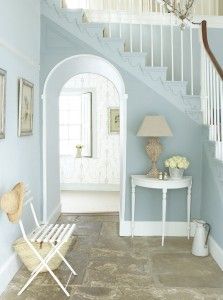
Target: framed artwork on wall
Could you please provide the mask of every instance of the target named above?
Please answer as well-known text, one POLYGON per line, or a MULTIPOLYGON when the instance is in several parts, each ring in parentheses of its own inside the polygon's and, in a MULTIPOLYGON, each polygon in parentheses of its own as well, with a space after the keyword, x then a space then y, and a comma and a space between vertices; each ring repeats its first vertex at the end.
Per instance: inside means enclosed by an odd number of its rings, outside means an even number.
POLYGON ((20 80, 19 78, 19 86, 18 113, 18 135, 21 136, 25 136, 32 135, 33 131, 33 105, 34 89, 34 85, 26 80, 21 78, 20 80))
POLYGON ((110 107, 109 110, 109 114, 108 118, 109 122, 109 134, 119 134, 120 130, 120 111, 118 107, 110 107))
POLYGON ((4 139, 5 137, 5 116, 6 98, 6 74, 7 74, 5 70, 1 69, 0 70, 0 139, 4 139))

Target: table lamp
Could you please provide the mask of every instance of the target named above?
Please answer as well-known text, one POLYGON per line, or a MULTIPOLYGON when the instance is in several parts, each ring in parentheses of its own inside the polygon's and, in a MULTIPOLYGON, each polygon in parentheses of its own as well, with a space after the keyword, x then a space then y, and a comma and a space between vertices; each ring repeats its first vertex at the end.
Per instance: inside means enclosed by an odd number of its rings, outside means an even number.
POLYGON ((160 141, 159 137, 166 137, 171 136, 173 135, 171 130, 164 116, 146 116, 143 121, 138 131, 137 136, 144 137, 149 137, 149 141, 147 145, 146 146, 146 151, 152 164, 152 166, 148 174, 147 175, 152 178, 158 178, 158 174, 159 172, 156 165, 159 157, 162 151, 163 151, 163 147, 160 143, 160 141))

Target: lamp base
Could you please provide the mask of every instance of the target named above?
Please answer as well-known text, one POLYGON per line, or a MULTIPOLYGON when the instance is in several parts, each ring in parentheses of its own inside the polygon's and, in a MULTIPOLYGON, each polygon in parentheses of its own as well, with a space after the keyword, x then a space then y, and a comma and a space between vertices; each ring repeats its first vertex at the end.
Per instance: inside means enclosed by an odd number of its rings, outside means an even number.
POLYGON ((146 151, 148 155, 148 156, 152 163, 152 167, 149 172, 148 175, 149 177, 154 178, 158 178, 159 172, 157 168, 156 164, 160 155, 163 150, 163 146, 161 145, 158 137, 150 137, 149 140, 149 142, 146 147, 146 151))
POLYGON ((151 178, 158 178, 159 174, 159 172, 157 168, 155 162, 152 167, 149 171, 147 175, 148 176, 151 178))

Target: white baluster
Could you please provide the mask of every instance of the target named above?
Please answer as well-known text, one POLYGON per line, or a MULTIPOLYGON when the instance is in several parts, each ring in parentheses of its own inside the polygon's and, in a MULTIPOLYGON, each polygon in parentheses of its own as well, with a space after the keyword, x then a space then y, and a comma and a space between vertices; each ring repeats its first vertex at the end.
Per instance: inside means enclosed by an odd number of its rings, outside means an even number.
POLYGON ((151 46, 151 65, 153 68, 154 64, 154 39, 153 24, 151 24, 150 27, 150 32, 151 46))
POLYGON ((139 14, 140 22, 139 26, 140 34, 140 52, 144 51, 143 50, 143 42, 142 29, 143 31, 142 27, 142 23, 143 9, 143 2, 140 0, 139 7, 139 14))
POLYGON ((204 15, 205 14, 204 9, 204 2, 205 1, 201 0, 201 14, 204 15))
POLYGON ((219 88, 219 77, 217 73, 216 74, 216 95, 217 101, 216 99, 217 105, 217 158, 221 159, 220 158, 220 105, 219 88))
POLYGON ((152 12, 153 12, 153 4, 152 0, 149 0, 149 11, 152 12))
POLYGON ((206 58, 207 60, 206 69, 207 67, 207 73, 206 71, 207 79, 206 78, 207 85, 207 124, 210 125, 210 62, 208 58, 206 58))
POLYGON ((121 0, 118 0, 117 3, 118 4, 117 8, 117 12, 119 12, 119 37, 122 38, 122 17, 121 4, 121 0))
POLYGON ((221 133, 220 137, 221 145, 221 160, 223 160, 223 146, 222 148, 223 140, 223 82, 220 78, 219 82, 220 86, 220 103, 221 119, 220 117, 221 121, 220 120, 221 128, 221 133))
POLYGON ((214 67, 213 69, 213 111, 214 109, 213 114, 213 123, 214 125, 213 130, 214 128, 213 136, 215 142, 217 139, 217 116, 216 112, 217 106, 216 87, 216 73, 214 67))
POLYGON ((108 18, 108 34, 110 38, 112 36, 111 27, 111 7, 109 5, 109 0, 107 3, 108 18))
POLYGON ((155 11, 157 14, 158 10, 158 4, 155 0, 155 11))
POLYGON ((216 3, 215 8, 215 15, 218 16, 219 14, 219 0, 215 0, 215 5, 216 3))
POLYGON ((191 95, 195 94, 194 93, 194 72, 193 57, 193 32, 192 25, 190 25, 190 60, 191 68, 190 66, 191 72, 191 95))
POLYGON ((132 16, 133 18, 132 12, 133 14, 132 7, 132 0, 129 0, 129 8, 130 6, 129 14, 131 19, 130 22, 129 28, 130 42, 130 52, 133 52, 133 42, 132 37, 133 39, 132 32, 132 16))
POLYGON ((185 80, 184 79, 184 31, 185 30, 181 29, 181 81, 185 80))
POLYGON ((211 137, 212 142, 214 138, 213 131, 213 66, 211 61, 210 64, 210 115, 211 137))
POLYGON ((208 0, 208 15, 211 15, 211 2, 213 1, 208 0))
POLYGON ((172 75, 172 81, 174 81, 174 40, 173 25, 173 16, 171 12, 170 15, 170 23, 171 39, 171 67, 172 71, 171 69, 172 75))
POLYGON ((160 32, 160 50, 161 54, 160 52, 161 60, 161 65, 163 68, 164 61, 164 57, 163 46, 164 48, 163 41, 163 24, 164 20, 165 8, 162 4, 161 6, 161 15, 162 13, 161 17, 160 32))

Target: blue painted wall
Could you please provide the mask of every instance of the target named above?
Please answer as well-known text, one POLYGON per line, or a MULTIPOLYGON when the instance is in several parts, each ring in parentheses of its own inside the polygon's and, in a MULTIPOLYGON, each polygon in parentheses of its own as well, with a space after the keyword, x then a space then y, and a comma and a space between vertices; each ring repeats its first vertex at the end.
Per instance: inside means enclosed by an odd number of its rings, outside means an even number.
MULTIPOLYGON (((41 200, 40 147, 39 114, 39 78, 40 34, 40 9, 38 0, 25 0, 21 1, 7 0, 8 1, 0 0, 0 8, 1 12, 0 25, 0 38, 1 42, 0 53, 0 68, 7 70, 6 105, 6 138, 0 141, 0 196, 9 189, 13 187, 18 181, 24 181, 29 184, 35 199, 34 204, 40 217, 41 205, 41 200), (24 137, 17 137, 17 130, 18 100, 18 78, 22 77, 34 83, 35 88, 34 113, 34 131, 32 136, 24 137)), ((7 216, 0 210, 0 295, 6 285, 13 275, 17 267, 12 244, 21 234, 18 225, 14 225, 9 222, 7 216)), ((33 225, 28 214, 24 213, 25 224, 30 231, 33 225)))
POLYGON ((201 214, 201 218, 206 221, 211 225, 211 234, 214 239, 223 250, 223 220, 222 216, 223 208, 223 200, 222 193, 223 195, 222 182, 217 175, 216 168, 216 163, 210 155, 210 152, 206 144, 204 144, 203 151, 203 162, 202 169, 203 167, 202 178, 202 188, 203 186, 202 193, 201 214))
MULTIPOLYGON (((191 162, 191 166, 187 173, 193 175, 194 180, 192 210, 192 217, 199 217, 200 211, 201 187, 201 144, 201 128, 188 117, 173 106, 163 98, 118 66, 115 66, 120 72, 124 80, 128 97, 128 125, 127 148, 127 180, 126 203, 126 212, 125 217, 127 221, 130 217, 130 185, 129 176, 132 174, 141 174, 145 173, 149 166, 148 158, 144 150, 146 140, 136 137, 137 130, 146 114, 161 114, 165 115, 174 133, 174 138, 162 139, 165 149, 160 161, 160 167, 163 168, 163 162, 166 157, 173 154, 179 154, 187 156, 191 162)), ((58 26, 45 18, 42 18, 41 65, 41 89, 42 91, 44 81, 47 75, 56 64, 65 58, 77 54, 99 54, 77 39, 76 39, 58 26)), ((141 189, 138 191, 140 201, 138 201, 136 211, 136 220, 160 220, 161 216, 161 195, 156 191, 150 191, 141 189)), ((168 193, 168 206, 167 219, 173 221, 182 221, 186 220, 186 191, 176 191, 168 193)), ((50 199, 52 206, 54 199, 50 199)))

